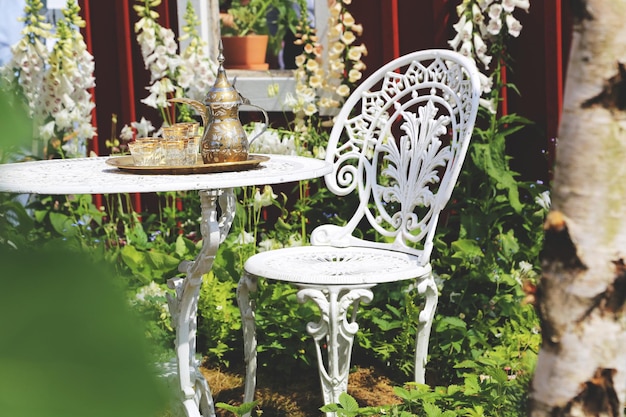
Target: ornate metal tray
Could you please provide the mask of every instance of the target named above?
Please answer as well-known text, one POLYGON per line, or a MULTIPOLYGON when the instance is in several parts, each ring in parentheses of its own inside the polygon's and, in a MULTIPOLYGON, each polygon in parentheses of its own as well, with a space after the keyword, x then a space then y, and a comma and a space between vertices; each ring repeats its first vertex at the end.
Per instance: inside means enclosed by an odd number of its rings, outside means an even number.
POLYGON ((270 158, 267 156, 250 154, 246 161, 229 162, 208 164, 200 163, 196 165, 182 166, 135 166, 133 160, 132 156, 128 156, 112 157, 106 160, 106 163, 121 170, 139 174, 181 175, 190 174, 197 174, 236 171, 248 170, 256 167, 262 162, 268 161, 270 158))

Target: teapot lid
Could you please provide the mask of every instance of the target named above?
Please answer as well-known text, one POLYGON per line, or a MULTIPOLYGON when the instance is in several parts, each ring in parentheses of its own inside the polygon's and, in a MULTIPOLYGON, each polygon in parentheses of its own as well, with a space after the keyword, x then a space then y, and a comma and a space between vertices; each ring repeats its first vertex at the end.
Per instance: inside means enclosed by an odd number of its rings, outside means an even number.
POLYGON ((223 64, 225 59, 223 53, 223 46, 220 39, 219 48, 218 61, 219 65, 215 82, 212 88, 208 92, 205 98, 205 105, 209 105, 215 103, 230 103, 238 105, 243 103, 242 99, 239 93, 229 81, 226 74, 223 64))

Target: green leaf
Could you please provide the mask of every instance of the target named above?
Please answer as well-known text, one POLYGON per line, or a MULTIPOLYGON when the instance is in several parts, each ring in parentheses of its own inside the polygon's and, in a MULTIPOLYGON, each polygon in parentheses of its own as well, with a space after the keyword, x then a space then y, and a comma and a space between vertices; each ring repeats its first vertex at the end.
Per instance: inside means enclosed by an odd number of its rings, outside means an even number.
POLYGON ((509 169, 504 144, 504 136, 500 135, 496 135, 495 140, 486 144, 475 144, 471 156, 475 164, 494 180, 500 189, 507 190, 508 194, 509 203, 514 210, 518 213, 522 211, 522 205, 519 199, 518 185, 514 176, 514 172, 509 169))
POLYGON ((463 320, 457 317, 453 316, 447 316, 438 321, 437 328, 438 330, 442 330, 448 328, 466 329, 467 325, 463 320))
POLYGON ((151 250, 147 252, 147 256, 151 263, 151 265, 160 273, 157 275, 161 275, 172 270, 176 268, 179 263, 178 259, 164 252, 155 250, 151 250))
POLYGON ((0 89, 0 124, 3 130, 2 135, 0 135, 0 149, 7 149, 13 147, 22 146, 26 149, 29 145, 29 141, 32 137, 32 124, 27 115, 27 109, 16 95, 10 93, 4 89, 0 89))
POLYGON ((343 408, 345 410, 351 412, 358 412, 359 408, 359 406, 357 402, 353 397, 348 394, 344 392, 342 392, 339 396, 339 402, 343 408))
POLYGON ((465 389, 465 394, 469 396, 470 395, 474 395, 480 392, 481 391, 480 384, 478 380, 478 376, 474 374, 466 374, 464 383, 465 389))
POLYGON ((191 240, 187 239, 182 235, 178 235, 175 244, 175 253, 181 258, 182 258, 189 254, 195 253, 196 249, 195 244, 191 240))
POLYGON ((145 248, 148 242, 148 237, 142 225, 139 221, 135 221, 133 226, 131 230, 128 234, 128 240, 135 245, 142 248, 145 248))
POLYGON ((499 237, 501 254, 507 259, 511 259, 513 255, 519 252, 520 248, 518 241, 514 234, 514 230, 510 230, 505 234, 500 234, 499 237))
POLYGON ((256 406, 258 402, 256 401, 244 403, 238 406, 231 405, 223 402, 219 402, 214 405, 217 407, 229 411, 237 416, 242 416, 252 411, 256 406))
POLYGON ((340 409, 340 407, 336 404, 332 403, 334 404, 327 404, 321 407, 320 406, 320 411, 328 413, 329 412, 337 413, 340 409))
POLYGON ((55 212, 50 212, 49 218, 52 226, 56 232, 63 236, 68 237, 76 235, 78 230, 73 224, 74 223, 73 219, 66 215, 61 213, 55 212))
POLYGON ((434 404, 428 402, 424 402, 423 405, 424 410, 426 414, 426 416, 431 417, 437 417, 441 416, 441 409, 437 406, 434 404))
POLYGON ((470 239, 460 239, 455 241, 451 245, 454 252, 455 252, 454 257, 459 257, 465 259, 470 259, 478 257, 483 257, 484 255, 481 248, 478 243, 474 240, 470 239))

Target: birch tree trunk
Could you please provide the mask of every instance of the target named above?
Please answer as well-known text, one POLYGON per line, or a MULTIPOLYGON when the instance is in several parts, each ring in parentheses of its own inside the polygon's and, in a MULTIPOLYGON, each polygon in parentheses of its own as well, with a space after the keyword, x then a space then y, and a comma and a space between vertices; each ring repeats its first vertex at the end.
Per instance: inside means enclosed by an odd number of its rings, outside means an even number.
POLYGON ((597 417, 622 417, 626 396, 626 66, 626 0, 576 0, 576 22, 567 78, 552 194, 552 208, 545 225, 545 243, 542 268, 543 272, 537 291, 537 307, 542 320, 542 344, 530 394, 530 417, 592 416, 597 417))

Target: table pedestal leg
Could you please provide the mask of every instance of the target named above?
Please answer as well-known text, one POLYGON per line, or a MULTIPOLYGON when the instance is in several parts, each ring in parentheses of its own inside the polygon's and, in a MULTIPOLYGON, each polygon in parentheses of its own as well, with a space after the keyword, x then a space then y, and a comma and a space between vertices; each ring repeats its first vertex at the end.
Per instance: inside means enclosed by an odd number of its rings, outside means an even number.
MULTIPOLYGON (((320 321, 316 323, 308 323, 307 330, 315 342, 324 404, 339 403, 339 395, 347 390, 349 370, 354 336, 358 330, 356 319, 359 302, 369 303, 373 300, 372 285, 366 287, 348 287, 332 286, 320 288, 316 287, 303 287, 297 294, 299 302, 304 302, 308 299, 313 300, 319 308, 321 315, 320 321), (349 319, 348 313, 352 305, 352 313, 349 319)), ((328 413, 329 417, 335 413, 328 413)))
POLYGON ((202 280, 202 276, 210 271, 219 245, 225 238, 231 226, 235 210, 235 201, 232 189, 222 191, 214 190, 204 190, 199 192, 201 201, 202 215, 200 228, 203 239, 202 249, 194 261, 185 261, 180 264, 179 271, 185 273, 185 278, 175 278, 168 281, 168 286, 175 290, 175 296, 168 295, 168 304, 176 332, 175 346, 179 384, 183 404, 185 412, 188 417, 215 417, 213 399, 208 384, 199 369, 200 364, 196 357, 197 306, 202 280), (223 214, 218 218, 218 201, 223 214))

